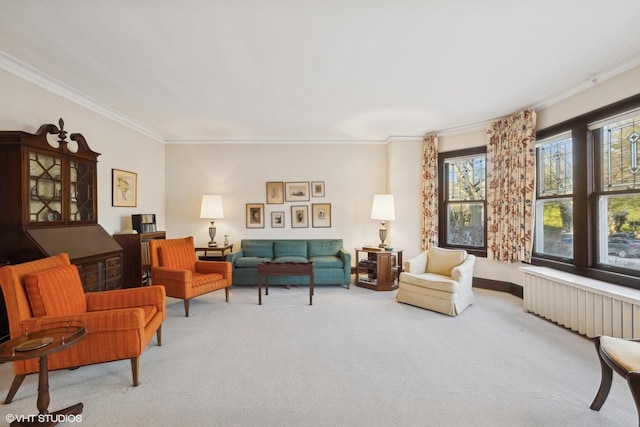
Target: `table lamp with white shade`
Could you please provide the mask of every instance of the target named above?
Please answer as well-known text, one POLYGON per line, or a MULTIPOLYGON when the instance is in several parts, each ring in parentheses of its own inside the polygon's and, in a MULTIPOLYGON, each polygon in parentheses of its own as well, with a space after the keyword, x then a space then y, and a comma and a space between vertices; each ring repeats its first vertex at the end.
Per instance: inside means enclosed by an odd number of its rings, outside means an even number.
POLYGON ((378 246, 382 248, 386 247, 385 240, 387 236, 387 230, 385 226, 386 221, 396 220, 395 219, 394 196, 390 194, 376 194, 374 196, 371 214, 371 219, 380 220, 381 222, 381 227, 379 230, 379 235, 381 242, 378 246))
POLYGON ((210 238, 209 247, 213 247, 218 246, 214 239, 215 239, 216 232, 215 219, 224 219, 222 199, 220 195, 203 195, 201 207, 200 218, 206 218, 210 219, 209 234, 210 238))

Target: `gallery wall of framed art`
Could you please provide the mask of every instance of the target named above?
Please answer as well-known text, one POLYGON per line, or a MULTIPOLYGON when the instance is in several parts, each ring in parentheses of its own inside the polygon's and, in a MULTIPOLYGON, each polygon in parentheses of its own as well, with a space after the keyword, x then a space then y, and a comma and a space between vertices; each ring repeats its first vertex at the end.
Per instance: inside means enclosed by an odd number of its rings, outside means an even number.
POLYGON ((266 181, 265 186, 265 203, 259 202, 246 204, 246 228, 265 228, 267 223, 272 228, 284 228, 288 226, 293 229, 302 228, 330 228, 332 223, 332 214, 331 203, 312 203, 318 198, 325 198, 325 181, 266 181), (273 206, 274 210, 267 212, 271 205, 284 205, 291 204, 288 208, 284 206, 273 206), (313 202, 308 205, 300 202, 313 202))

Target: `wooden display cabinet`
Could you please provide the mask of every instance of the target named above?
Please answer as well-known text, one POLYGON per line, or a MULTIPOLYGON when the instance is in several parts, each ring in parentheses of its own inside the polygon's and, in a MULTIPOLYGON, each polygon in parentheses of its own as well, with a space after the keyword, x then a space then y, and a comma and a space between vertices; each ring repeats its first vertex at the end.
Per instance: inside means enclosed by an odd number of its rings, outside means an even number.
MULTIPOLYGON (((122 247, 98 224, 97 205, 97 159, 100 154, 91 150, 83 136, 77 133, 69 134, 69 141, 61 118, 58 126, 44 123, 34 134, 22 131, 0 131, 0 199, 4 205, 0 212, 0 258, 14 264, 31 261, 63 252, 68 253, 72 263, 78 266, 85 291, 100 291, 120 288, 122 284, 122 247)), ((3 305, 0 309, 0 317, 6 315, 3 305)))
POLYGON ((355 269, 356 267, 355 282, 356 286, 362 287, 378 291, 390 291, 398 288, 398 279, 402 269, 402 250, 396 250, 388 251, 383 249, 373 248, 356 248, 355 253, 355 269))
POLYGON ((124 263, 123 268, 123 285, 125 288, 136 287, 150 283, 150 269, 149 240, 154 239, 166 239, 166 234, 164 230, 156 232, 128 234, 116 234, 112 237, 122 246, 124 263))

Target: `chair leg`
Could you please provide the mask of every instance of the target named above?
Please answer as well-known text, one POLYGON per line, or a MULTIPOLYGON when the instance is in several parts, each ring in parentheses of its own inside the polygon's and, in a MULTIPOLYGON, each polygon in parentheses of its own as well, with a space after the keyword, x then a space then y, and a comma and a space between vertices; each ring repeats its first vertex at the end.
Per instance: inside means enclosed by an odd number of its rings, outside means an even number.
POLYGON ((189 317, 189 299, 185 299, 184 302, 185 313, 185 317, 189 317))
POLYGON ((225 290, 226 303, 227 302, 229 302, 230 287, 226 287, 225 290))
POLYGON ((162 325, 160 325, 156 331, 157 345, 160 346, 162 345, 162 325))
POLYGON ((640 372, 636 371, 631 371, 627 376, 627 381, 636 406, 636 410, 638 415, 639 423, 640 421, 640 372))
POLYGON ((600 410, 607 398, 612 384, 613 372, 612 368, 606 364, 600 352, 600 337, 596 337, 594 342, 601 367, 601 383, 598 391, 590 407, 592 409, 598 411, 600 410))
POLYGON ((133 386, 138 386, 139 384, 139 357, 135 357, 130 359, 132 372, 133 382, 133 386))
POLYGON ((10 388, 5 399, 4 403, 7 404, 11 403, 13 398, 24 380, 26 376, 26 374, 21 374, 15 376, 10 388))

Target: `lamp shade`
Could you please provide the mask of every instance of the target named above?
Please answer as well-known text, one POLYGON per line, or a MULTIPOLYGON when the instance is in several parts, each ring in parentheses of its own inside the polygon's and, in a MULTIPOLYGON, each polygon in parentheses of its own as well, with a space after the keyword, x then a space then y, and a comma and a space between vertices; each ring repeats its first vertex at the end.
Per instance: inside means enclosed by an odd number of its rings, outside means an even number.
POLYGON ((374 196, 371 214, 371 219, 386 221, 391 220, 395 220, 394 196, 390 194, 376 194, 374 196))
POLYGON ((203 195, 201 207, 200 218, 216 219, 220 219, 224 218, 223 210, 222 197, 219 195, 203 195))

